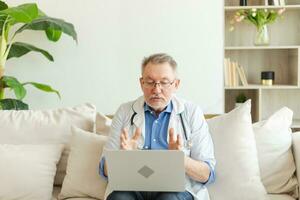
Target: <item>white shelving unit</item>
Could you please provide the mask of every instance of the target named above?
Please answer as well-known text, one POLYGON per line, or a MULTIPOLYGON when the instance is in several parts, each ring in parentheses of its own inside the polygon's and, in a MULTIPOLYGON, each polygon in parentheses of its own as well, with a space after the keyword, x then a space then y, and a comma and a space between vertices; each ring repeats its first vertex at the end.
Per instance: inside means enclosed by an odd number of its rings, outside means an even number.
POLYGON ((300 36, 300 0, 285 0, 286 6, 265 6, 265 0, 248 0, 248 6, 239 6, 239 0, 225 0, 224 11, 225 20, 224 31, 225 36, 224 57, 239 63, 244 69, 249 85, 247 86, 224 87, 225 99, 225 112, 228 112, 234 108, 236 96, 242 92, 248 97, 252 99, 252 117, 254 122, 265 119, 281 107, 286 106, 293 110, 294 116, 292 127, 298 129, 300 128, 300 36), (246 22, 236 23, 234 31, 230 32, 230 22, 235 12, 241 9, 253 9, 251 8, 262 9, 275 9, 286 8, 282 19, 277 19, 275 23, 268 25, 270 40, 270 45, 266 46, 254 46, 253 42, 256 31, 254 25, 246 22), (261 71, 275 71, 275 84, 272 86, 264 86, 260 84, 261 71))

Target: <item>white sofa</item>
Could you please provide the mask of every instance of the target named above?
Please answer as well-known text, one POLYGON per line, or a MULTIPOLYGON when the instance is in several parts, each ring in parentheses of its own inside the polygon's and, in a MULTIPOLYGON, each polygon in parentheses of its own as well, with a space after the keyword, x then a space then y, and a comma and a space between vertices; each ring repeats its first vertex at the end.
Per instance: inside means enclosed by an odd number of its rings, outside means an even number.
MULTIPOLYGON (((296 165, 297 171, 300 171, 300 132, 296 132, 294 133, 293 134, 293 153, 296 165)), ((295 200, 291 196, 283 194, 282 195, 268 194, 269 199, 272 200, 295 200)), ((58 195, 61 189, 61 186, 54 186, 53 191, 53 200, 57 200, 58 195)), ((95 198, 74 198, 74 200, 90 200, 95 198)), ((297 174, 297 179, 300 180, 300 175, 297 174)), ((70 199, 72 199, 71 197, 70 199)))
MULTIPOLYGON (((108 134, 110 123, 109 119, 100 114, 96 115, 96 109, 89 104, 82 107, 76 108, 69 108, 66 110, 47 111, 43 113, 32 111, 28 111, 32 113, 25 112, 21 114, 17 112, 13 114, 8 112, 0 111, 0 144, 4 144, 9 143, 16 144, 32 142, 32 140, 28 139, 28 135, 20 135, 18 132, 26 127, 27 131, 24 131, 24 134, 29 134, 31 138, 35 138, 34 140, 40 144, 43 140, 49 141, 49 139, 55 143, 57 142, 58 136, 56 135, 52 138, 53 133, 51 133, 46 138, 42 135, 36 134, 31 135, 30 131, 44 130, 42 127, 46 126, 47 128, 51 127, 52 132, 55 130, 59 132, 68 130, 70 125, 76 126, 87 131, 108 134), (7 137, 7 134, 11 134, 12 131, 18 134, 7 137), (65 127, 60 129, 54 128, 54 126, 58 126, 65 127), (35 126, 32 126, 33 120, 37 120, 35 126), (91 123, 96 127, 90 127, 91 123), (14 128, 10 129, 13 123, 14 128), (2 131, 4 130, 8 131, 5 133, 2 131), (39 137, 39 141, 35 139, 39 137)), ((300 171, 300 132, 292 133, 292 151, 296 166, 296 171, 300 171)), ((52 200, 57 200, 62 188, 63 178, 65 172, 59 169, 59 165, 56 174, 55 184, 52 189, 52 200)), ((266 199, 275 200, 294 200, 295 198, 286 194, 268 194, 266 199)), ((68 199, 81 200, 96 199, 89 197, 79 197, 75 195, 73 199, 69 197, 68 199)), ((68 148, 71 133, 67 133, 67 137, 63 137, 63 140, 68 148)), ((66 159, 67 157, 61 159, 60 164, 67 165, 66 159)), ((68 151, 64 151, 61 155, 68 155, 68 151)), ((211 198, 211 200, 228 200, 226 199, 221 199, 211 198)), ((222 174, 222 171, 217 171, 217 180, 218 178, 218 174, 222 174)), ((3 195, 0 187, 0 200, 3 195)), ((297 175, 297 179, 300 180, 300 173, 297 175)), ((98 173, 96 169, 95 167, 95 173, 98 173)), ((297 186, 297 190, 299 190, 299 186, 297 186)), ((67 167, 65 165, 62 169, 67 167)))

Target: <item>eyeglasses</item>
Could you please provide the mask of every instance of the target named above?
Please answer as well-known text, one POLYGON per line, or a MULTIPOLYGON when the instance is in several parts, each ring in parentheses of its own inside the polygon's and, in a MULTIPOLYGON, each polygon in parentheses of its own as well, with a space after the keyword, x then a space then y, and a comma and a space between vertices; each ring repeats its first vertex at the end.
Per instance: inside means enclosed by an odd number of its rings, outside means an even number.
POLYGON ((154 88, 157 86, 158 86, 162 89, 166 89, 170 88, 170 87, 175 81, 174 79, 172 82, 168 81, 157 82, 153 81, 143 81, 143 83, 144 87, 149 89, 154 88))

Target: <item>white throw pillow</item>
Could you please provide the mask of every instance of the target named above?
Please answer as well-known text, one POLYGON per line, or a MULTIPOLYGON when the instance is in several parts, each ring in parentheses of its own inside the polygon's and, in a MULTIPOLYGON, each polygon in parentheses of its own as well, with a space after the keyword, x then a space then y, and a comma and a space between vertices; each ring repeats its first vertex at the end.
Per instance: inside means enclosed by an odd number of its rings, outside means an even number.
POLYGON ((107 183, 99 174, 99 164, 101 157, 103 147, 107 139, 107 136, 98 135, 96 134, 87 132, 77 128, 73 127, 72 129, 73 133, 71 140, 71 150, 70 155, 68 161, 67 169, 67 173, 64 180, 59 198, 60 199, 75 197, 93 197, 99 199, 104 199, 105 192, 107 183))
POLYGON ((97 112, 96 119, 96 131, 98 134, 105 135, 109 135, 110 128, 111 126, 112 120, 101 113, 99 112, 97 112))
POLYGON ((67 144, 60 160, 55 181, 55 185, 61 185, 65 174, 69 149, 68 145, 71 135, 71 126, 74 125, 85 130, 90 131, 94 130, 96 115, 96 107, 90 104, 79 105, 79 106, 49 110, 24 110, 20 111, 2 110, 0 112, 0 144, 67 144))
POLYGON ((19 199, 26 200, 50 200, 52 197, 52 193, 54 178, 56 170, 56 165, 60 157, 61 152, 63 148, 63 145, 21 145, 1 144, 0 149, 0 199, 7 200, 19 199))
POLYGON ((216 168, 216 182, 208 186, 208 187, 211 200, 259 200, 268 199, 265 189, 261 181, 260 176, 255 140, 252 126, 250 110, 251 110, 251 102, 249 99, 247 102, 228 113, 208 120, 209 129, 214 143, 215 155, 217 161, 216 168))
POLYGON ((265 186, 268 193, 277 194, 289 194, 296 198, 298 197, 298 184, 297 179, 295 175, 296 168, 291 148, 292 142, 292 132, 290 128, 292 123, 293 113, 290 109, 284 107, 275 113, 266 120, 253 124, 257 147, 258 152, 258 156, 262 181, 265 186))

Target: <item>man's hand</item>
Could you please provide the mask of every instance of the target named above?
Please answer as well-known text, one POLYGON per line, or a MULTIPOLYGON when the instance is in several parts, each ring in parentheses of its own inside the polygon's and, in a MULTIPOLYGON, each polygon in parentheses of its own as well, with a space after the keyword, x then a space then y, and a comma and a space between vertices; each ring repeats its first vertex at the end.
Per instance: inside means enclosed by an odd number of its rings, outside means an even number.
POLYGON ((122 132, 120 136, 120 148, 123 150, 133 150, 137 149, 138 145, 138 141, 141 135, 141 129, 139 128, 137 128, 133 137, 130 140, 128 133, 126 129, 122 129, 122 132))
POLYGON ((181 150, 183 147, 183 142, 181 137, 178 133, 176 138, 174 134, 174 129, 172 128, 170 128, 169 133, 169 140, 168 149, 171 150, 181 150))

